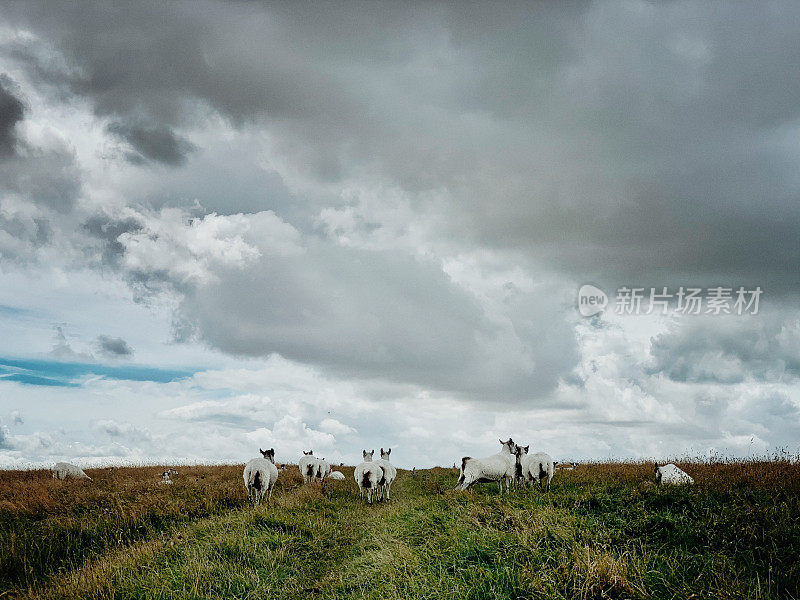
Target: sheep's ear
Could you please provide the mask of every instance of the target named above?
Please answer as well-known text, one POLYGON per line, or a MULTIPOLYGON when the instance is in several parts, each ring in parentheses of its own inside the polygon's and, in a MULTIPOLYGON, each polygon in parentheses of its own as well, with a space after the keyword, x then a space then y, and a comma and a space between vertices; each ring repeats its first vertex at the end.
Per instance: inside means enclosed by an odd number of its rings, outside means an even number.
POLYGON ((524 448, 526 453, 528 453, 529 449, 529 445, 528 445, 524 448))
POLYGON ((391 453, 391 448, 388 448, 386 453, 388 454, 386 455, 390 455, 391 453))

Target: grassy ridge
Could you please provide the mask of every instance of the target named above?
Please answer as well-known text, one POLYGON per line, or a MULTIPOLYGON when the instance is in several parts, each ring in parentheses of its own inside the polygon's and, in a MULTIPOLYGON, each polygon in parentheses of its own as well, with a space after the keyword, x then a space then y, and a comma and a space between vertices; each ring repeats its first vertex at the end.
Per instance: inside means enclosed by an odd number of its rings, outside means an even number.
MULTIPOLYGON (((400 474, 391 502, 370 507, 359 504, 350 469, 347 480, 325 488, 300 486, 296 470, 283 472, 271 506, 254 510, 245 506, 238 467, 217 467, 220 490, 231 488, 228 507, 178 518, 124 544, 74 554, 75 561, 50 569, 48 576, 13 584, 12 595, 59 598, 460 598, 788 598, 800 596, 800 466, 786 462, 685 466, 697 481, 697 486, 656 488, 650 481, 650 465, 606 464, 557 473, 551 493, 523 490, 499 497, 495 486, 480 486, 467 493, 451 492, 456 473, 448 468, 400 474)), ((197 481, 187 479, 166 492, 156 487, 154 491, 186 502, 197 481)), ((64 494, 85 494, 82 482, 62 486, 64 494)))

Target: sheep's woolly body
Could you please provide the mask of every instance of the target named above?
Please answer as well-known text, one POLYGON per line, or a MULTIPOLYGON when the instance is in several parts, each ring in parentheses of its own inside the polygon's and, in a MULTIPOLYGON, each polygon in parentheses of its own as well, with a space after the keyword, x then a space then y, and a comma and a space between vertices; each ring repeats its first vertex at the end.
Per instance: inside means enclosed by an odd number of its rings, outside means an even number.
POLYGON ((300 473, 303 478, 304 484, 314 480, 317 471, 318 459, 312 455, 304 455, 298 462, 300 473))
POLYGON ((75 465, 65 462, 58 462, 51 470, 53 474, 53 478, 64 480, 70 478, 91 480, 91 478, 81 469, 75 465))
POLYGON ((278 471, 276 466, 268 459, 260 457, 250 460, 246 465, 243 474, 244 484, 250 499, 254 506, 258 505, 266 493, 269 501, 272 491, 278 477, 278 471))
POLYGON ((373 494, 377 497, 379 483, 385 476, 382 468, 377 463, 372 461, 372 453, 364 453, 364 461, 357 466, 354 471, 354 478, 359 488, 360 493, 362 500, 366 491, 368 503, 372 504, 373 494))
POLYGON ((659 483, 680 485, 683 484, 694 484, 694 479, 674 464, 671 463, 666 465, 656 467, 656 482, 659 483))
POLYGON ((346 479, 344 474, 339 471, 332 471, 328 477, 328 478, 334 480, 344 480, 346 479))
POLYGON ((501 451, 494 455, 479 459, 468 457, 462 458, 461 473, 456 487, 465 490, 475 483, 497 482, 502 493, 502 483, 505 479, 507 488, 515 475, 516 457, 512 452, 514 445, 511 439, 504 443, 501 451))
POLYGON ((537 482, 542 486, 546 486, 548 490, 554 474, 554 463, 552 459, 548 454, 542 452, 538 452, 533 454, 521 456, 520 460, 522 469, 522 479, 530 486, 537 482))
POLYGON ((317 461, 316 470, 316 476, 320 482, 324 482, 325 478, 331 473, 331 466, 324 458, 317 461))
POLYGON ((380 460, 374 462, 382 468, 384 475, 382 481, 379 481, 379 488, 384 498, 388 500, 389 499, 391 486, 397 475, 397 470, 391 463, 389 459, 390 451, 386 453, 382 451, 380 460))

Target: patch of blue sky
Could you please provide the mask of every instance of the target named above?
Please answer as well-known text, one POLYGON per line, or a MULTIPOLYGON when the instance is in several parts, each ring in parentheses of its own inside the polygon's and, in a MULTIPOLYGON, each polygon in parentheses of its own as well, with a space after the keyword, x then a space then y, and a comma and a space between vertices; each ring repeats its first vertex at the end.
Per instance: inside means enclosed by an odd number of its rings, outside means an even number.
POLYGON ((27 308, 13 306, 2 304, 0 304, 0 316, 27 316, 35 314, 35 311, 27 308))
POLYGON ((90 376, 98 376, 110 379, 147 382, 168 383, 191 377, 198 370, 180 369, 162 369, 157 367, 134 365, 123 365, 115 366, 92 363, 64 362, 41 359, 25 359, 0 357, 0 377, 0 381, 14 381, 30 385, 65 386, 78 386, 76 380, 90 376))
POLYGON ((43 377, 27 373, 12 373, 14 374, 0 376, 0 382, 7 381, 20 383, 28 385, 59 387, 79 387, 79 384, 73 382, 43 377))

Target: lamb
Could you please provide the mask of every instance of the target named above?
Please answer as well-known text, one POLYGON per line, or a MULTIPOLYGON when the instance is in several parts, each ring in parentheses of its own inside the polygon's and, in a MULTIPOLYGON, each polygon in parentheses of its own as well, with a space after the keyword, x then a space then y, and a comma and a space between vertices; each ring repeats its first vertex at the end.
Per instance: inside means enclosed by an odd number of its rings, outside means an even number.
POLYGON ((345 478, 344 474, 339 471, 332 471, 328 477, 333 480, 345 480, 345 478))
POLYGON ((369 453, 365 450, 362 451, 363 461, 354 469, 354 478, 359 488, 361 500, 363 500, 365 490, 367 494, 368 503, 372 505, 373 491, 377 500, 378 497, 379 482, 385 478, 383 468, 378 464, 373 461, 374 449, 369 453))
POLYGON ((510 437, 506 442, 499 440, 501 444, 501 451, 494 455, 479 459, 463 456, 461 466, 460 475, 455 487, 465 490, 475 483, 483 483, 497 481, 499 490, 502 495, 502 483, 506 481, 506 490, 510 490, 510 482, 515 477, 516 463, 515 453, 516 445, 510 437))
POLYGON ((554 474, 554 463, 551 457, 547 453, 539 452, 528 455, 529 446, 522 447, 518 445, 516 454, 517 460, 516 475, 530 487, 537 481, 542 488, 546 484, 548 492, 550 489, 550 484, 554 474))
POLYGON ((316 473, 318 459, 313 456, 313 450, 307 452, 303 451, 304 456, 298 461, 298 467, 303 478, 303 482, 307 483, 314 480, 316 473))
POLYGON ((684 484, 693 484, 694 480, 689 475, 672 463, 660 466, 655 462, 655 479, 657 486, 662 483, 679 485, 684 484))
POLYGON ((160 484, 173 484, 171 477, 172 473, 177 474, 177 470, 171 468, 161 474, 161 478, 160 484))
POLYGON ((248 496, 254 507, 259 505, 265 493, 267 493, 268 503, 271 498, 271 494, 278 477, 278 470, 274 463, 274 447, 267 451, 260 449, 259 450, 263 457, 251 459, 245 466, 243 474, 244 483, 248 496))
POLYGON ((397 475, 397 470, 390 462, 391 447, 384 452, 383 448, 380 448, 381 459, 375 462, 383 469, 384 477, 379 483, 379 490, 384 499, 388 500, 391 486, 397 475))
POLYGON ((92 480, 83 470, 75 465, 65 462, 59 462, 51 469, 53 478, 61 480, 65 480, 69 478, 92 480))

